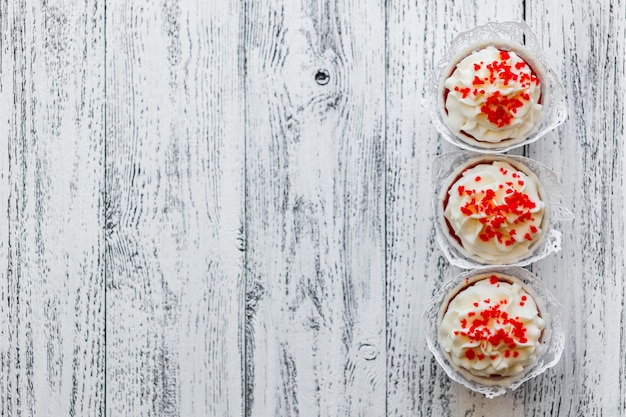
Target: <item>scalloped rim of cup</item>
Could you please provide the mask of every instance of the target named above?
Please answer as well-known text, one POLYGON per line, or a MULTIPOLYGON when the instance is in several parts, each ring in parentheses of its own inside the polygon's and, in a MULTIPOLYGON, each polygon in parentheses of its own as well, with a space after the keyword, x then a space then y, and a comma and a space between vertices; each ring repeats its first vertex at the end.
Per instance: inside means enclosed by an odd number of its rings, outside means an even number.
POLYGON ((525 23, 511 22, 491 22, 486 24, 458 34, 444 56, 437 64, 432 74, 429 91, 430 99, 430 110, 433 122, 440 135, 450 143, 463 149, 486 153, 502 153, 532 143, 536 141, 563 123, 567 117, 567 111, 564 89, 551 69, 535 35, 525 23), (497 143, 482 142, 466 137, 451 130, 446 121, 445 106, 442 92, 444 83, 452 70, 462 58, 477 50, 484 48, 489 45, 498 46, 514 51, 530 64, 539 78, 542 85, 543 109, 539 123, 524 137, 497 143), (525 38, 526 46, 512 39, 499 36, 491 37, 467 43, 461 41, 475 33, 500 33, 515 30, 520 31, 525 38))
POLYGON ((466 269, 474 269, 489 266, 525 266, 560 250, 561 234, 555 227, 556 222, 573 220, 573 214, 561 204, 563 195, 562 186, 556 174, 549 168, 537 161, 522 156, 495 154, 483 154, 466 151, 456 151, 440 155, 433 160, 432 176, 433 191, 432 202, 435 214, 436 237, 442 251, 450 263, 458 267, 466 269), (499 160, 504 161, 537 180, 540 196, 546 206, 542 223, 544 232, 529 252, 521 257, 504 262, 490 262, 466 250, 447 233, 447 227, 445 223, 443 202, 454 180, 467 166, 474 165, 482 161, 491 162, 499 160))
POLYGON ((529 379, 539 375, 557 364, 563 354, 564 344, 563 313, 561 305, 546 287, 542 280, 525 269, 514 266, 497 266, 464 272, 445 282, 435 294, 427 306, 421 317, 426 323, 426 334, 427 346, 434 356, 436 360, 450 378, 472 390, 483 394, 490 399, 503 394, 508 390, 514 390, 529 379), (442 316, 447 306, 454 296, 465 287, 486 278, 495 272, 517 282, 534 298, 542 317, 547 322, 542 336, 544 348, 533 365, 527 368, 520 374, 495 380, 474 376, 456 365, 448 359, 448 354, 440 346, 438 331, 442 316))

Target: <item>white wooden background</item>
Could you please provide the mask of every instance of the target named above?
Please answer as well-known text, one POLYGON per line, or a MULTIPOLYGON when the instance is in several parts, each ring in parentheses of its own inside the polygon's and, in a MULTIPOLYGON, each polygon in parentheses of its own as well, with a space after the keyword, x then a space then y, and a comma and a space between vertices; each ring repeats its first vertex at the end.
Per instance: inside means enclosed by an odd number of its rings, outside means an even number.
POLYGON ((0 0, 0 339, 0 408, 2 416, 526 416, 615 416, 626 415, 626 351, 624 187, 626 5, 623 0, 567 0, 563 2, 436 0, 0 0), (570 117, 553 138, 525 147, 522 152, 553 168, 562 177, 567 201, 577 219, 563 230, 563 252, 531 266, 564 304, 568 342, 560 364, 514 392, 490 401, 448 380, 426 348, 420 314, 438 285, 459 271, 449 266, 436 245, 429 195, 430 160, 451 148, 438 138, 423 102, 429 71, 458 32, 492 20, 525 20, 533 28, 566 87, 570 117))

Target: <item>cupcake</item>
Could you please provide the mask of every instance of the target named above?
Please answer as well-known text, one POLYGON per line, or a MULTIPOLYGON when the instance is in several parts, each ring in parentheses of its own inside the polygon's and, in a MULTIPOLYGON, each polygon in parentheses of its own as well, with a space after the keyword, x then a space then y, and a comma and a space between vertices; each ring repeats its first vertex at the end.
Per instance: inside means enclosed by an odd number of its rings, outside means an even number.
POLYGON ((446 140, 461 148, 489 153, 498 153, 533 142, 562 123, 567 118, 564 91, 556 76, 550 69, 538 41, 526 24, 513 22, 496 23, 492 22, 458 35, 434 70, 428 93, 432 104, 430 108, 434 125, 446 140))
POLYGON ((425 325, 427 345, 449 377, 471 389, 491 397, 503 394, 509 389, 513 390, 529 379, 538 375, 558 362, 563 351, 564 341, 561 306, 547 289, 541 280, 523 268, 515 267, 492 267, 487 269, 463 273, 446 282, 434 296, 422 316, 425 325))
POLYGON ((543 186, 536 175, 526 166, 517 160, 507 157, 479 157, 468 161, 452 175, 441 202, 445 224, 444 233, 449 244, 458 249, 464 256, 482 264, 512 264, 529 257, 544 238, 548 220, 543 186))
POLYGON ((560 181, 554 172, 542 164, 531 159, 512 155, 495 155, 481 154, 465 151, 456 151, 437 156, 432 163, 432 201, 435 214, 436 238, 445 257, 455 266, 466 269, 479 268, 488 265, 511 265, 524 266, 561 250, 561 233, 556 227, 557 222, 573 220, 573 213, 563 205, 563 191, 560 181))
POLYGON ((514 277, 496 273, 478 276, 475 282, 469 282, 444 306, 438 334, 440 344, 451 363, 472 378, 488 383, 506 377, 515 377, 520 375, 535 363, 542 352, 542 335, 546 324, 534 299, 514 277))
POLYGON ((537 64, 531 65, 517 52, 509 46, 496 46, 490 45, 471 52, 455 65, 444 82, 443 90, 446 121, 451 131, 462 140, 474 145, 488 147, 521 142, 534 132, 541 119, 542 113, 542 85, 537 64))

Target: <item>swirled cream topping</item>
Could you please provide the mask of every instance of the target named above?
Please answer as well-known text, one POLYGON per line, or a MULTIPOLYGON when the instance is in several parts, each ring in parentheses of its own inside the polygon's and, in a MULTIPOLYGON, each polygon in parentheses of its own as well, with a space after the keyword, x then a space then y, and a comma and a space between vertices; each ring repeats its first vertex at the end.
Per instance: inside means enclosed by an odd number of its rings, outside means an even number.
POLYGON ((504 140, 525 138, 539 122, 542 106, 540 102, 542 93, 539 79, 528 64, 513 51, 499 50, 492 45, 468 55, 458 63, 451 74, 445 81, 444 85, 448 92, 445 102, 449 127, 462 137, 468 135, 481 142, 499 143, 504 140))
POLYGON ((545 210, 545 204, 539 196, 538 180, 516 169, 506 161, 496 161, 481 163, 463 171, 461 175, 448 190, 448 197, 444 209, 444 215, 453 233, 469 256, 488 263, 510 263, 527 257, 534 248, 533 244, 538 242, 543 232, 541 228, 545 210))
POLYGON ((545 327, 545 320, 541 317, 535 301, 519 284, 502 280, 499 275, 492 275, 469 286, 456 295, 449 303, 439 327, 439 338, 441 346, 450 356, 453 363, 477 376, 484 377, 517 375, 530 365, 536 362, 540 349, 540 338, 545 327))

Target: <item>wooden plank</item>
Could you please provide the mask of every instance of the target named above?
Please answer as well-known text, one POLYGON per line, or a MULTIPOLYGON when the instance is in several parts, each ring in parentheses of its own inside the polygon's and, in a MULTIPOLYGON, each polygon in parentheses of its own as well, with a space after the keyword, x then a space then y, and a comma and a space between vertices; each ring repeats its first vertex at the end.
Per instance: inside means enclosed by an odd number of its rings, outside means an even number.
POLYGON ((107 3, 107 133, 106 137, 107 251, 107 410, 108 416, 234 416, 243 414, 242 376, 244 291, 243 278, 243 107, 239 45, 239 1, 208 2, 168 0, 160 2, 113 0, 107 3))
POLYGON ((541 141, 532 147, 530 155, 554 168, 562 178, 566 202, 574 211, 575 221, 563 228, 563 251, 559 257, 548 258, 534 266, 535 272, 549 282, 564 305, 567 337, 563 359, 555 369, 525 386, 528 415, 540 416, 565 416, 574 415, 597 416, 626 414, 626 337, 623 329, 626 323, 624 273, 625 269, 624 220, 624 109, 623 93, 626 89, 625 72, 626 10, 620 2, 579 0, 570 2, 540 4, 527 1, 527 18, 541 37, 544 49, 553 58, 556 69, 566 87, 570 117, 558 131, 558 139, 554 141, 541 141))
POLYGON ((429 415, 459 415, 470 416, 497 415, 525 416, 523 390, 492 400, 488 400, 449 380, 425 345, 424 326, 419 319, 426 305, 442 283, 460 271, 447 263, 435 240, 434 215, 431 203, 431 161, 436 155, 456 149, 440 138, 430 123, 429 109, 424 101, 430 71, 442 56, 454 37, 460 32, 490 21, 521 20, 523 13, 523 1, 516 1, 494 9, 493 4, 467 1, 429 1, 417 3, 411 1, 395 0, 388 2, 388 42, 386 158, 387 162, 386 234, 387 248, 387 356, 388 416, 429 415))
POLYGON ((50 1, 39 3, 24 1, 0 1, 0 113, 4 119, 0 126, 0 136, 3 148, 0 156, 0 245, 0 414, 10 416, 102 416, 104 412, 104 211, 102 201, 103 180, 104 66, 104 9, 101 1, 50 1))
POLYGON ((247 225, 247 314, 246 336, 247 384, 246 410, 248 416, 385 416, 384 172, 385 13, 383 0, 351 2, 256 0, 246 2, 245 45, 246 49, 247 225))

